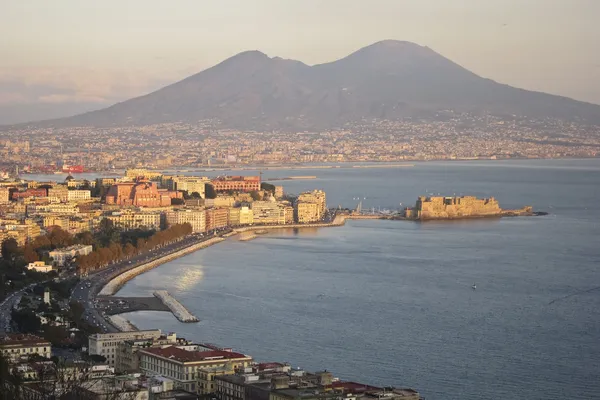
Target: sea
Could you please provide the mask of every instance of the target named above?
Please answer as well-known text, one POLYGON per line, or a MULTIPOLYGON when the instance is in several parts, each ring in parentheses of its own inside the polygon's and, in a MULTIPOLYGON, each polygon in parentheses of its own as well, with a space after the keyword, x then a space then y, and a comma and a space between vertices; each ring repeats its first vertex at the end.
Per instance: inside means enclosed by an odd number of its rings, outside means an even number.
MULTIPOLYGON (((252 355, 256 360, 289 362, 295 367, 311 371, 327 369, 342 380, 417 389, 426 399, 600 399, 600 159, 577 160, 533 160, 442 162, 423 162, 404 167, 265 170, 262 178, 313 175, 316 179, 270 182, 283 185, 288 194, 316 188, 326 190, 328 206, 354 208, 361 202, 362 210, 392 210, 413 204, 419 194, 494 196, 505 209, 530 205, 547 216, 436 222, 417 222, 376 220, 348 221, 345 226, 315 229, 286 229, 271 232, 251 241, 229 240, 158 267, 128 282, 118 294, 124 296, 152 295, 153 290, 166 289, 202 321, 195 324, 180 323, 168 312, 137 312, 123 315, 141 329, 159 328, 199 342, 213 343, 252 355)), ((247 176, 258 171, 240 171, 247 176)))

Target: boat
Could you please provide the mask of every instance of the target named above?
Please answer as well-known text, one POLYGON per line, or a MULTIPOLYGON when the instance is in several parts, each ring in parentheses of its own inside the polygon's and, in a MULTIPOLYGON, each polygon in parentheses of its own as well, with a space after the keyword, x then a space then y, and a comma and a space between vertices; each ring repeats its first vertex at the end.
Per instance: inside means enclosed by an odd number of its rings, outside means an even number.
POLYGON ((476 288, 477 288, 475 283, 471 286, 474 291, 476 288))
POLYGON ((62 168, 62 172, 67 173, 83 173, 84 171, 84 166, 82 165, 73 165, 71 166, 67 164, 64 164, 62 168))

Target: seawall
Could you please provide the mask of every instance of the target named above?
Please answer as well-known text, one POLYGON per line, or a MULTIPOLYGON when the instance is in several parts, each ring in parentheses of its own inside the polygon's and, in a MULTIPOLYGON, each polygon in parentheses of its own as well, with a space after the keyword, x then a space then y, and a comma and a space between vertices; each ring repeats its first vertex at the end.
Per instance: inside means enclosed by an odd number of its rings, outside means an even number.
POLYGON ((190 246, 147 263, 127 271, 111 279, 102 289, 97 295, 111 296, 118 292, 125 283, 137 276, 145 272, 170 261, 207 247, 225 240, 219 236, 190 246))
POLYGON ((200 320, 192 314, 178 301, 174 298, 165 290, 158 290, 153 293, 154 296, 161 300, 163 304, 167 306, 179 321, 188 323, 191 322, 197 322, 200 320))

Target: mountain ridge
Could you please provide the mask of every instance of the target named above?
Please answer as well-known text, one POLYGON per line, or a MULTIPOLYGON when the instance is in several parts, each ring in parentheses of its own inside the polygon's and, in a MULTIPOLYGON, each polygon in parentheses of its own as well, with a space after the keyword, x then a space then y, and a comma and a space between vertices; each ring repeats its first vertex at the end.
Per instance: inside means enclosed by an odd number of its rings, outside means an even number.
POLYGON ((64 127, 73 126, 96 126, 100 127, 142 125, 172 122, 195 122, 208 119, 219 120, 221 126, 244 129, 286 129, 331 128, 366 119, 395 119, 414 116, 433 115, 440 110, 525 116, 536 118, 556 118, 600 125, 600 106, 567 98, 513 87, 479 76, 427 47, 410 42, 393 40, 383 40, 362 48, 338 60, 310 66, 300 61, 271 57, 258 50, 244 51, 222 61, 214 66, 150 93, 118 103, 106 108, 81 114, 71 117, 39 122, 32 125, 64 127))

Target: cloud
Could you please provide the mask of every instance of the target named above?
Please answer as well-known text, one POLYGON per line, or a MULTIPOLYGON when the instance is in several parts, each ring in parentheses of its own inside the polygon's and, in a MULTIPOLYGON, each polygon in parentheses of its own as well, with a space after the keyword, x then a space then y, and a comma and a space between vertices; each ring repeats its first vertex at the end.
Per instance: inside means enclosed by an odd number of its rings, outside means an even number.
POLYGON ((85 68, 54 67, 50 68, 28 67, 26 68, 0 68, 0 104, 73 103, 113 103, 144 94, 157 89, 182 77, 175 77, 169 74, 136 70, 105 70, 85 68))

